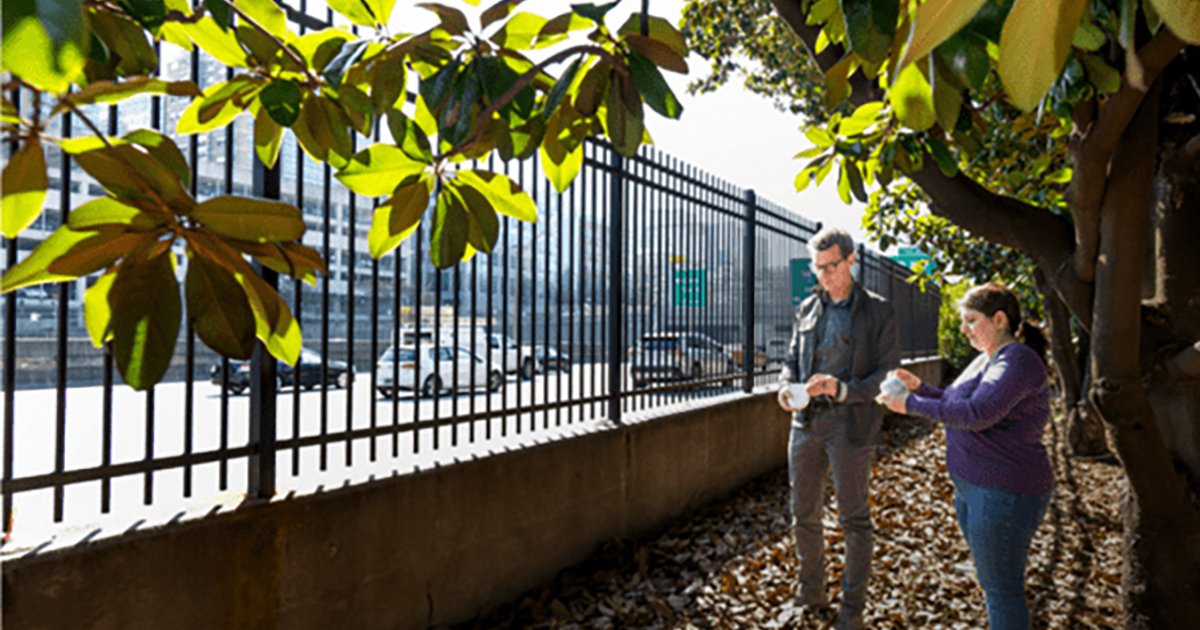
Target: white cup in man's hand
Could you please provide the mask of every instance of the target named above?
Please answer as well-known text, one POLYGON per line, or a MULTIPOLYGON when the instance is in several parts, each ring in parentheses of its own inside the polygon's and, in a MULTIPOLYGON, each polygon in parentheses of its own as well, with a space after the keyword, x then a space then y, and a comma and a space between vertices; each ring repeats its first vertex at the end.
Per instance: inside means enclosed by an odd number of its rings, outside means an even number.
POLYGON ((797 410, 802 410, 808 405, 810 398, 805 385, 797 383, 792 383, 787 386, 785 390, 785 395, 788 400, 790 407, 797 410))

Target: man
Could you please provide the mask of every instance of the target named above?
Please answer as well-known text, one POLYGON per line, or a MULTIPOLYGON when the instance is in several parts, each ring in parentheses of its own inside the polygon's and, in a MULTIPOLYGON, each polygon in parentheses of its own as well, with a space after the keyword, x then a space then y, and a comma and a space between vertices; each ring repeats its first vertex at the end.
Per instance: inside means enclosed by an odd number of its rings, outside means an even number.
POLYGON ((780 406, 793 413, 789 450, 789 472, 794 533, 799 561, 798 584, 794 605, 801 609, 801 615, 823 614, 830 604, 824 585, 824 536, 821 513, 826 478, 832 473, 841 525, 846 543, 846 557, 842 583, 842 599, 835 626, 840 630, 862 629, 873 544, 873 532, 867 491, 874 447, 881 427, 884 409, 873 401, 889 370, 899 367, 898 335, 893 308, 885 299, 855 284, 851 271, 856 259, 852 237, 844 231, 826 228, 808 242, 820 287, 798 307, 789 353, 781 375, 780 406), (784 392, 788 383, 804 383, 811 400, 802 412, 792 408, 784 392))

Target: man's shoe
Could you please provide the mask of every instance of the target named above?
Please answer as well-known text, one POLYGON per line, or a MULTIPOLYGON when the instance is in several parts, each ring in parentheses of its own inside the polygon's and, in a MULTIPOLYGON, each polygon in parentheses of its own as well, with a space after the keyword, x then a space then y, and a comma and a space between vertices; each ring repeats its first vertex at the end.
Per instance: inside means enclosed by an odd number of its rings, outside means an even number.
POLYGON ((793 620, 798 627, 810 619, 826 620, 829 616, 830 610, 830 604, 827 597, 806 597, 798 595, 793 598, 792 605, 797 611, 793 620))
POLYGON ((841 608, 838 612, 834 627, 835 630, 864 630, 865 626, 863 613, 851 613, 841 608))

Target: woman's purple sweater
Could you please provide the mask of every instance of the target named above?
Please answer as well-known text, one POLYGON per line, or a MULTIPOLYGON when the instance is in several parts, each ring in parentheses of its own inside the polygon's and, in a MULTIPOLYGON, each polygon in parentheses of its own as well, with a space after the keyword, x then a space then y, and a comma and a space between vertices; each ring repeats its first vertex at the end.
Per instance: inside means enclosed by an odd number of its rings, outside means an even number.
POLYGON ((987 354, 980 354, 949 388, 942 390, 923 384, 907 398, 907 410, 947 424, 947 467, 950 473, 968 482, 1021 494, 1038 496, 1050 493, 1053 482, 1053 472, 1042 440, 1043 430, 1050 417, 1048 377, 1042 359, 1025 344, 1017 342, 1001 347, 989 361, 987 354))

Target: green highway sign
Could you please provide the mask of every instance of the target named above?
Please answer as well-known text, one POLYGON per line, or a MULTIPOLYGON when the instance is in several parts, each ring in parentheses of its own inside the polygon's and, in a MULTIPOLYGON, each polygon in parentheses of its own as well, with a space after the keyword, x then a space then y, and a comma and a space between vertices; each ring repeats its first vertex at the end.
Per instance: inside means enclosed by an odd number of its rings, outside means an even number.
POLYGON ((674 277, 673 305, 677 307, 705 307, 707 304, 706 269, 675 269, 674 277))
POLYGON ((817 282, 815 276, 810 268, 810 258, 798 258, 790 261, 791 298, 793 305, 798 305, 809 295, 817 282))

